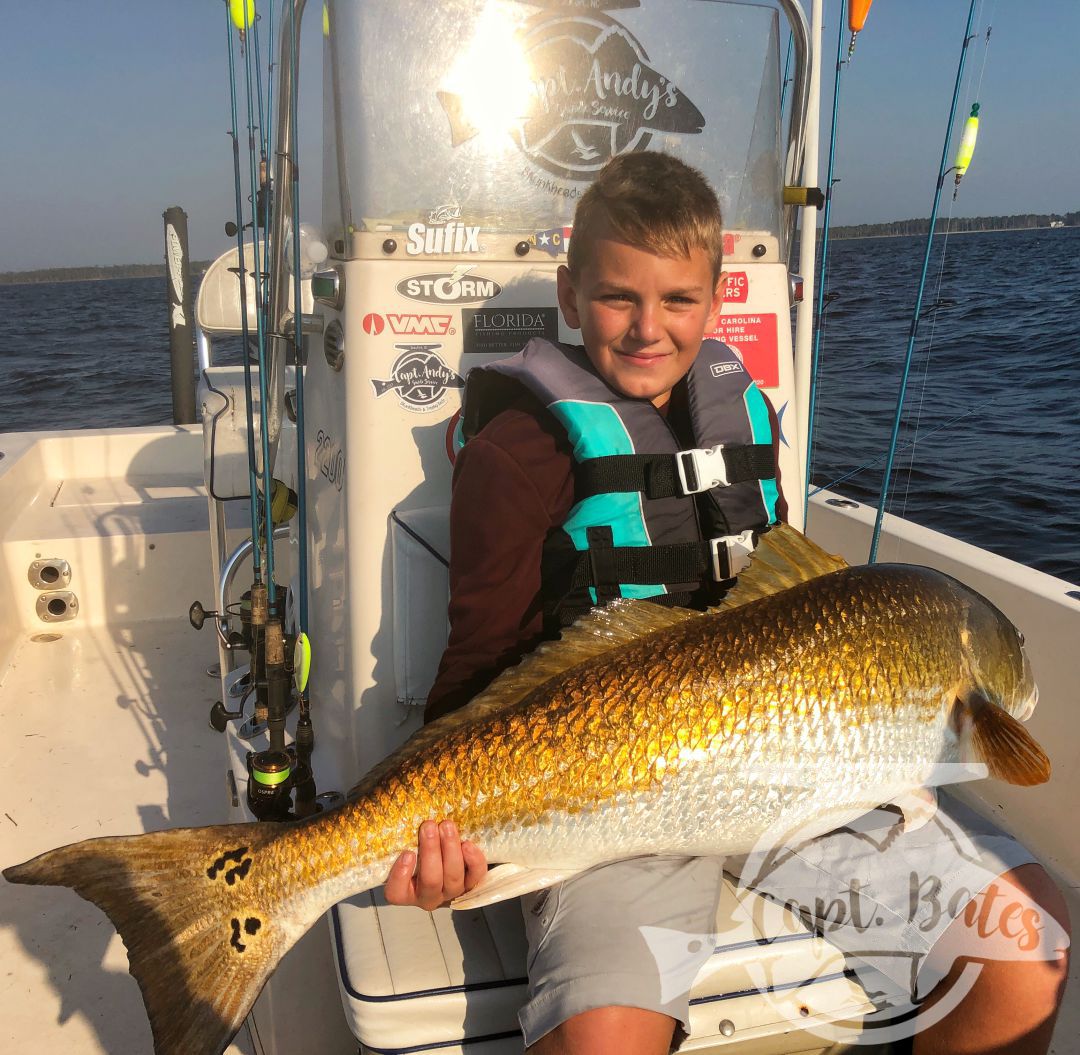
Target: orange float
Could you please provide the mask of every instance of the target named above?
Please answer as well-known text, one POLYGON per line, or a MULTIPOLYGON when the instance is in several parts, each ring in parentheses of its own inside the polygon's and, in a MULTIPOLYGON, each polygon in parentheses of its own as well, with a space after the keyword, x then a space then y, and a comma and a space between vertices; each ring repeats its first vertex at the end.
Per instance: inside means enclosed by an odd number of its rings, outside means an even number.
POLYGON ((848 9, 848 25, 852 35, 848 51, 849 59, 853 53, 857 35, 863 28, 873 0, 849 0, 848 9))

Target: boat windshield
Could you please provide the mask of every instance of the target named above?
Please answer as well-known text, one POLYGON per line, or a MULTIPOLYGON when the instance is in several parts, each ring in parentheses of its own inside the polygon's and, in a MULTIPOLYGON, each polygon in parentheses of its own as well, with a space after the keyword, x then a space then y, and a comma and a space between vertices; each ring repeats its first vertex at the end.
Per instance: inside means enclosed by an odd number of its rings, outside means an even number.
POLYGON ((717 0, 642 0, 639 6, 611 1, 590 6, 513 0, 375 0, 359 4, 333 4, 326 30, 325 90, 328 94, 324 182, 324 223, 334 234, 461 218, 493 230, 534 232, 571 224, 576 201, 607 159, 628 151, 661 150, 673 153, 705 172, 719 193, 727 229, 782 234, 781 83, 778 12, 774 7, 717 0))

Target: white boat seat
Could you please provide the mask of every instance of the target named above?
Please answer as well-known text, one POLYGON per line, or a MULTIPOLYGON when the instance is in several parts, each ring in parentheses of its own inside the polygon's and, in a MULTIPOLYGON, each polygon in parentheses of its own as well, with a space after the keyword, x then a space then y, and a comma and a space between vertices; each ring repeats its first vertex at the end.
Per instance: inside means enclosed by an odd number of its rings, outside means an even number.
MULTIPOLYGON (((516 1015, 525 993, 526 940, 517 899, 474 911, 429 913, 385 904, 380 891, 371 891, 338 904, 331 912, 331 925, 345 1016, 365 1055, 454 1055, 520 1055, 523 1046, 516 1015)), ((874 1008, 836 950, 782 906, 726 882, 717 916, 718 947, 695 981, 691 1001, 691 1032, 680 1051, 723 1046, 740 1055, 825 1052, 831 1045, 807 1033, 815 1025, 840 1019, 856 1022, 874 1008)))

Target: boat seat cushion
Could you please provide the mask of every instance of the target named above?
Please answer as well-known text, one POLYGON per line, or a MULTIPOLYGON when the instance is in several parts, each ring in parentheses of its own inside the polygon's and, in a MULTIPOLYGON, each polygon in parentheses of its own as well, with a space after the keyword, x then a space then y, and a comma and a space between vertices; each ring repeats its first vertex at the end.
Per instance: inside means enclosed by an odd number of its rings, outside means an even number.
MULTIPOLYGON (((331 911, 331 926, 345 1015, 364 1052, 375 1054, 461 1051, 497 1055, 522 1052, 517 1013, 525 997, 527 947, 519 903, 516 899, 477 910, 427 912, 386 904, 380 890, 366 892, 339 904, 331 911)), ((846 968, 842 954, 781 905, 726 881, 717 914, 717 947, 696 979, 691 996, 691 1033, 681 1050, 725 1040, 729 1032, 740 1044, 737 1051, 821 1051, 829 1047, 806 1031, 815 1025, 841 1018, 858 1020, 870 1007, 864 992, 846 968), (790 1046, 774 1048, 766 1040, 785 1035, 790 1046), (792 1038, 806 1032, 805 1044, 792 1038)))

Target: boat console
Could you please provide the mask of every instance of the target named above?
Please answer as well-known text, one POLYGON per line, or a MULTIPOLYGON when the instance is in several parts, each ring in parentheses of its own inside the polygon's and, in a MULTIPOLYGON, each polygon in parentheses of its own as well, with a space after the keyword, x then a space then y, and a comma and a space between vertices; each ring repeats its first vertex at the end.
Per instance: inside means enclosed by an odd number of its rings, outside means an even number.
MULTIPOLYGON (((806 26, 796 4, 773 7, 696 1, 589 4, 489 0, 387 0, 328 6, 325 23, 322 237, 330 256, 307 282, 317 323, 306 343, 305 394, 312 714, 318 730, 313 762, 319 788, 346 788, 417 729, 446 639, 448 516, 455 433, 465 378, 472 368, 515 353, 532 337, 579 343, 556 307, 555 275, 566 260, 576 201, 609 158, 630 151, 667 151, 702 169, 719 193, 725 222, 726 303, 715 337, 734 348, 778 414, 781 430, 781 474, 794 517, 800 515, 803 489, 797 449, 791 315, 797 287, 789 272, 793 209, 784 205, 784 186, 798 182, 806 96, 806 26), (780 45, 790 28, 802 59, 784 109, 780 45)), ((523 929, 517 902, 461 913, 393 908, 374 891, 337 906, 331 915, 332 953, 347 1019, 364 1052, 521 1051, 516 1015, 526 977, 523 929)), ((838 954, 784 908, 732 884, 726 888, 716 923, 715 953, 694 984, 694 1030, 684 1049, 774 1052, 826 1050, 812 1029, 835 1020, 858 1020, 873 1006, 838 954)), ((257 742, 239 742, 236 723, 228 729, 236 780, 246 780, 243 757, 257 742)))

